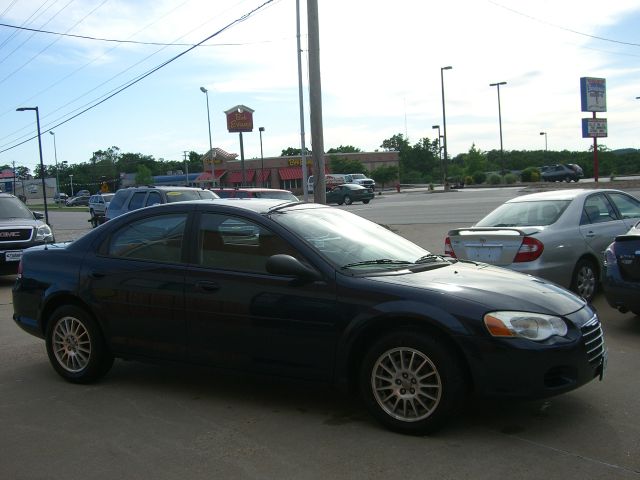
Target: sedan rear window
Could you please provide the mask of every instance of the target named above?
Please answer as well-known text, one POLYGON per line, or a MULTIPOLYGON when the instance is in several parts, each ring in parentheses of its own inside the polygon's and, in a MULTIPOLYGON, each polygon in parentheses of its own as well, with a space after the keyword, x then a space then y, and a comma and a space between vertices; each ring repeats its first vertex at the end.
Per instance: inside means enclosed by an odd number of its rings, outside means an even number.
POLYGON ((543 200, 539 201, 515 202, 505 203, 478 222, 475 226, 480 227, 514 227, 537 226, 546 226, 555 223, 570 204, 571 200, 543 200))

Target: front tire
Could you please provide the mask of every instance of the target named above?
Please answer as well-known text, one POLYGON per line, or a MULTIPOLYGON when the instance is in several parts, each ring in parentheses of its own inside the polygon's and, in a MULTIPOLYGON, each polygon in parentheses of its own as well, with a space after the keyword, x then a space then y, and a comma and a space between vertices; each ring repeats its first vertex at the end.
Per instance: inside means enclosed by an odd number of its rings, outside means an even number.
POLYGON ((443 424, 463 399, 466 387, 462 368, 456 356, 451 353, 444 343, 423 333, 409 330, 388 334, 381 338, 369 349, 363 360, 360 373, 360 392, 369 411, 377 420, 391 430, 406 434, 421 435, 433 432, 443 424))
POLYGON ((58 308, 49 319, 46 337, 46 346, 50 362, 58 374, 66 380, 73 383, 90 383, 104 376, 111 368, 114 358, 107 348, 103 335, 94 319, 83 309, 73 305, 67 305, 58 308))
POLYGON ((368 198, 367 200, 363 200, 364 205, 365 204, 368 204, 370 201, 368 198))
POLYGON ((580 259, 576 265, 574 271, 571 284, 571 290, 578 294, 588 302, 592 302, 597 291, 598 281, 598 272, 593 262, 587 259, 580 259))

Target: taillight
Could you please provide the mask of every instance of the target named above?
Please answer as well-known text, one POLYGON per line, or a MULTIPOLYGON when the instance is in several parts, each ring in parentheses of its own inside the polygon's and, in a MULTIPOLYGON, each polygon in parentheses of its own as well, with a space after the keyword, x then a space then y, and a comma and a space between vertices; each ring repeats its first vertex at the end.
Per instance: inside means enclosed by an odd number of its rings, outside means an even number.
POLYGON ((450 239, 451 238, 447 236, 445 239, 445 243, 444 252, 445 256, 449 256, 455 258, 457 258, 452 246, 450 239))
POLYGON ((530 237, 524 237, 523 241, 514 259, 514 263, 524 262, 528 262, 533 261, 540 257, 544 249, 544 245, 538 240, 534 238, 530 237))
POLYGON ((605 267, 612 266, 617 264, 617 259, 615 251, 615 243, 611 243, 605 251, 604 256, 604 265, 605 267))

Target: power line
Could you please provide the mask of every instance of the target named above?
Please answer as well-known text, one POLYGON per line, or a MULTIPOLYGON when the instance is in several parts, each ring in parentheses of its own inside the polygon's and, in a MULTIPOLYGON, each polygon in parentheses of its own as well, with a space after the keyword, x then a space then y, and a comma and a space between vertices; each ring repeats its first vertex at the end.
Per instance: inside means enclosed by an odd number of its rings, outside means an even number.
MULTIPOLYGON (((229 23, 220 29, 189 48, 148 71, 122 85, 100 100, 95 101, 94 103, 72 116, 48 128, 40 133, 46 133, 63 125, 80 116, 119 94, 183 56, 209 40, 217 36, 235 25, 243 22, 255 13, 274 1, 275 0, 266 0, 265 2, 247 13, 229 23)), ((11 150, 32 140, 39 136, 35 135, 10 147, 0 150, 1 153, 11 150)))
MULTIPOLYGON (((194 43, 175 43, 149 42, 129 40, 114 39, 71 34, 31 28, 21 27, 4 23, 0 23, 0 27, 3 27, 39 33, 55 35, 62 37, 68 37, 87 40, 113 43, 128 44, 151 46, 194 46, 194 43)), ((224 46, 244 46, 259 43, 270 43, 270 40, 262 40, 264 41, 250 42, 220 43, 205 45, 211 47, 224 46)))
POLYGON ((640 44, 631 42, 626 42, 608 38, 594 35, 588 34, 546 21, 524 13, 503 5, 491 0, 486 0, 496 6, 516 14, 537 22, 551 26, 555 28, 579 35, 597 40, 619 44, 629 46, 635 46, 640 47, 640 44))

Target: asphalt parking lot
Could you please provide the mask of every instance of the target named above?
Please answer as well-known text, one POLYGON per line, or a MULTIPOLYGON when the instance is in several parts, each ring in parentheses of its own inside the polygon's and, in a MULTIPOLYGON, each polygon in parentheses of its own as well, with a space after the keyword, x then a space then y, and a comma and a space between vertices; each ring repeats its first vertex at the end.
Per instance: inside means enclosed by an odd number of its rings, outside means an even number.
MULTIPOLYGON (((19 330, 12 321, 11 277, 0 277, 0 431, 0 475, 13 479, 86 478, 166 479, 257 478, 325 479, 430 478, 446 479, 543 478, 627 479, 640 477, 640 372, 640 318, 612 310, 600 295, 594 303, 600 314, 610 355, 605 378, 565 395, 533 402, 471 400, 445 429, 431 437, 410 437, 387 432, 365 414, 358 401, 325 386, 270 378, 258 378, 201 368, 118 361, 104 381, 87 386, 71 385, 60 379, 49 365, 43 342, 19 330)), ((414 206, 423 223, 388 223, 399 232, 435 249, 452 223, 429 220, 424 203, 440 213, 441 205, 462 202, 462 209, 485 208, 477 199, 409 195, 395 198, 405 213, 414 206)), ((58 240, 72 239, 89 230, 86 212, 61 212, 51 218, 58 240)), ((399 218, 385 200, 370 206, 369 216, 381 215, 380 210, 389 209, 390 218, 399 218)), ((488 197, 500 195, 487 190, 488 197)))

